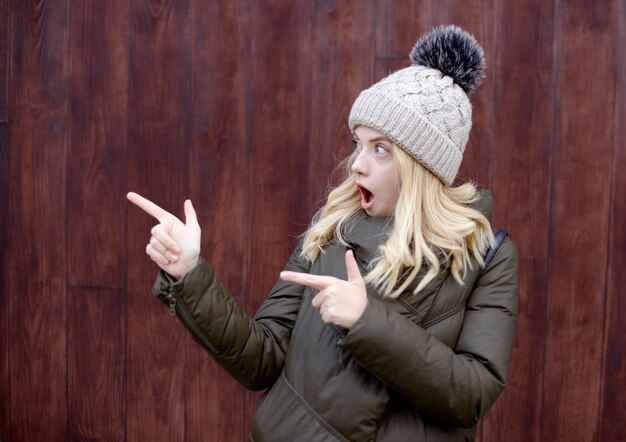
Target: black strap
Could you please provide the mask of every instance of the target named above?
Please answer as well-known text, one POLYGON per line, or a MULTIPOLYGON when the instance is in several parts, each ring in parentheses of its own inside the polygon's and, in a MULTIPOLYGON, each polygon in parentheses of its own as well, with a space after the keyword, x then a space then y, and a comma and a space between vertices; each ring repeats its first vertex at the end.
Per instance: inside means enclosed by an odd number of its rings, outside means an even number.
POLYGON ((484 258, 484 262, 479 271, 478 278, 482 276, 486 270, 487 267, 492 259, 495 255, 498 249, 508 235, 508 233, 504 230, 498 230, 495 235, 495 239, 496 243, 495 243, 494 247, 489 248, 486 253, 484 258))

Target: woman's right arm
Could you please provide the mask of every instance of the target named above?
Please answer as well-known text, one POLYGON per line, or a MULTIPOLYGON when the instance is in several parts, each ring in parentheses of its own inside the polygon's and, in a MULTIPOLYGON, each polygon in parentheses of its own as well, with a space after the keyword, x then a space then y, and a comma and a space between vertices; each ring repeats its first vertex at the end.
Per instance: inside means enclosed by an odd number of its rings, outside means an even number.
MULTIPOLYGON (((173 282, 163 271, 159 272, 152 292, 166 303, 188 330, 196 342, 202 345, 212 358, 217 362, 245 387, 252 390, 260 390, 270 387, 281 373, 293 328, 300 306, 303 290, 303 286, 278 281, 253 320, 246 311, 229 293, 216 277, 214 271, 201 257, 198 265, 180 280, 173 282)), ((292 271, 307 272, 308 266, 300 256, 300 247, 296 247, 285 268, 292 271)))
MULTIPOLYGON (((150 201, 134 193, 128 193, 128 199, 142 209, 159 220, 159 224, 154 227, 146 252, 161 269, 153 288, 153 293, 170 307, 170 311, 178 317, 195 339, 225 369, 246 388, 258 390, 271 386, 282 370, 293 326, 299 310, 303 286, 279 280, 261 307, 255 319, 251 318, 243 307, 238 304, 216 277, 213 270, 200 256, 200 228, 190 201, 185 202, 186 223, 180 220, 150 201)), ((284 269, 302 272, 309 272, 309 263, 300 256, 300 246, 297 246, 284 269)))

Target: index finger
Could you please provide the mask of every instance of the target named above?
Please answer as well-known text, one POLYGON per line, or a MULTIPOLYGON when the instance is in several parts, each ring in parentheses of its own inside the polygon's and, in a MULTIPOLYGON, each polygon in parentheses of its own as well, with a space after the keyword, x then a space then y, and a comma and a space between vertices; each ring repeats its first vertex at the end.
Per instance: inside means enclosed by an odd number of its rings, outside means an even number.
POLYGON ((127 195, 127 199, 150 215, 162 222, 164 218, 171 214, 160 207, 154 203, 138 194, 130 191, 127 195))
POLYGON ((315 288, 319 290, 323 290, 330 285, 337 282, 337 278, 332 277, 330 276, 314 275, 306 273, 287 271, 282 271, 280 274, 280 278, 285 281, 293 282, 299 284, 315 288))

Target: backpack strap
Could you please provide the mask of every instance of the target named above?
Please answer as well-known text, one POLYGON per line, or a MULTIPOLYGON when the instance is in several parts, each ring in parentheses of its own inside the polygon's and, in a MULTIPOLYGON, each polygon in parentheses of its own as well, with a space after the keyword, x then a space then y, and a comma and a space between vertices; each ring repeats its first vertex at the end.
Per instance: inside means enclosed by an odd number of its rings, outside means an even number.
POLYGON ((495 255, 498 249, 509 234, 504 230, 498 230, 495 235, 495 245, 487 250, 486 254, 485 252, 484 262, 479 271, 478 278, 480 278, 485 272, 487 267, 492 259, 495 255))

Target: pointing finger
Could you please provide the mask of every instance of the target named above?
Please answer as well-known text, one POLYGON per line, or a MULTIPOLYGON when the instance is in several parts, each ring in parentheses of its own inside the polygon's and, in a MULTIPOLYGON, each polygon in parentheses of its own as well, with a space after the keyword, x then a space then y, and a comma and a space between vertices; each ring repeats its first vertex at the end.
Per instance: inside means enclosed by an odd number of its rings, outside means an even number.
POLYGON ((150 215, 157 219, 161 222, 169 216, 173 216, 168 212, 163 209, 151 201, 143 197, 138 194, 130 191, 127 195, 127 199, 150 215))
POLYGON ((356 261, 352 250, 348 250, 345 254, 345 261, 348 279, 348 281, 353 282, 359 282, 363 280, 363 278, 360 272, 358 265, 356 261))
POLYGON ((329 276, 313 275, 306 273, 295 272, 289 271, 284 271, 280 273, 280 278, 285 281, 292 282, 322 290, 332 284, 337 282, 337 278, 331 277, 329 276))

